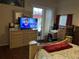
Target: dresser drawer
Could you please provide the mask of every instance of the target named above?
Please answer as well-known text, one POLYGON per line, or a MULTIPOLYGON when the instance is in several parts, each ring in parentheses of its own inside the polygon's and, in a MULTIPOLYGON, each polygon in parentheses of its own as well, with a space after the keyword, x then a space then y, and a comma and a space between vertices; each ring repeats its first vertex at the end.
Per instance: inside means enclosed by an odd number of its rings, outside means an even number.
POLYGON ((11 34, 9 35, 22 35, 24 33, 19 31, 14 31, 9 33, 11 34))

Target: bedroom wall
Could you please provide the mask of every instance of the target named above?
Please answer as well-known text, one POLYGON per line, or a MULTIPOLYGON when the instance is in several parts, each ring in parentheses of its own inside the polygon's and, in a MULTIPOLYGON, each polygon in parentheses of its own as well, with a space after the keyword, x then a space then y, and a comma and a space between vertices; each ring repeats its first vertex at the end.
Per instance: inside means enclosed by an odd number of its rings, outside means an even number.
POLYGON ((44 7, 48 7, 55 8, 55 3, 54 2, 56 1, 48 0, 37 0, 39 1, 35 0, 37 1, 33 0, 34 1, 29 0, 25 0, 25 8, 17 7, 9 5, 1 4, 0 5, 0 46, 7 45, 9 44, 9 36, 8 27, 8 23, 13 21, 14 20, 13 17, 13 11, 17 12, 20 11, 18 12, 22 12, 25 14, 23 15, 30 16, 28 15, 32 16, 32 7, 35 5, 43 6, 44 7), (53 3, 53 4, 52 5, 52 3, 53 3))
POLYGON ((30 10, 28 11, 32 11, 32 8, 35 7, 47 9, 49 8, 50 9, 53 11, 52 20, 52 25, 54 21, 53 22, 54 19, 56 6, 56 0, 25 0, 26 5, 25 3, 25 9, 30 10), (28 2, 28 3, 27 4, 27 2, 28 2))
POLYGON ((32 13, 31 12, 24 9, 24 8, 12 6, 10 5, 0 4, 0 46, 9 44, 9 35, 8 28, 8 24, 14 20, 13 18, 14 16, 13 15, 13 11, 18 12, 22 12, 26 15, 30 15, 31 17, 32 13))
POLYGON ((57 11, 56 9, 57 13, 58 14, 62 14, 60 15, 67 14, 73 14, 73 25, 75 25, 79 26, 79 0, 59 0, 57 3, 57 11))
POLYGON ((49 7, 55 7, 56 5, 56 1, 54 0, 33 0, 32 2, 32 6, 36 6, 49 7))

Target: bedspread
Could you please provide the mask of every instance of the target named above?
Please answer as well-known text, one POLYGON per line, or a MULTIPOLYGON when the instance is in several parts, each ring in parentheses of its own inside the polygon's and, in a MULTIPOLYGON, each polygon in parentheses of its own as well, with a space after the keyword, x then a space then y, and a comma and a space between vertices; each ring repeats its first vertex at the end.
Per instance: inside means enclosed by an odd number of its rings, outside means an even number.
POLYGON ((74 47, 72 48, 71 48, 59 51, 55 52, 48 53, 48 52, 43 49, 41 49, 36 53, 35 58, 36 59, 79 59, 79 46, 72 44, 70 44, 74 47))

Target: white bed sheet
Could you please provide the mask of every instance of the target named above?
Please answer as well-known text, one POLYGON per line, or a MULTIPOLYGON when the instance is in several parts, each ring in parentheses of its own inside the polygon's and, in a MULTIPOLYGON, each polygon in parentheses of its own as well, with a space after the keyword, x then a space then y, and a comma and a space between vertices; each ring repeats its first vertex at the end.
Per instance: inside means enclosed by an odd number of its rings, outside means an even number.
POLYGON ((35 58, 36 59, 79 59, 79 46, 72 44, 70 44, 74 47, 73 48, 65 49, 60 51, 54 52, 49 53, 43 49, 41 49, 36 53, 35 58))

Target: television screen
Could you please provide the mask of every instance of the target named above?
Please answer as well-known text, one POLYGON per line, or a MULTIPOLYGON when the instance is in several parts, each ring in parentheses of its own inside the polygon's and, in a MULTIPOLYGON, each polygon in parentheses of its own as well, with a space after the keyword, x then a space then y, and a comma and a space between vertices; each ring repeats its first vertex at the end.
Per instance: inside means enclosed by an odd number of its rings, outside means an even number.
POLYGON ((33 29, 37 28, 37 19, 35 18, 21 17, 19 18, 20 24, 20 28, 23 29, 33 29))
POLYGON ((28 18, 30 26, 30 28, 37 28, 37 19, 35 18, 28 18))

